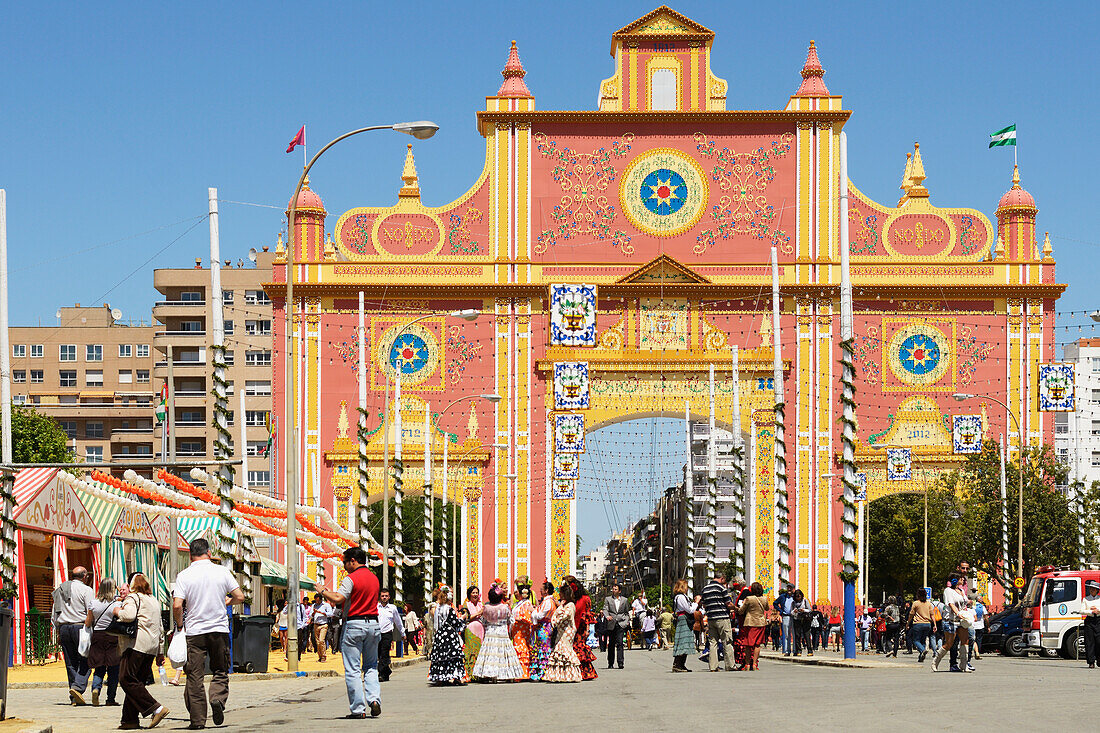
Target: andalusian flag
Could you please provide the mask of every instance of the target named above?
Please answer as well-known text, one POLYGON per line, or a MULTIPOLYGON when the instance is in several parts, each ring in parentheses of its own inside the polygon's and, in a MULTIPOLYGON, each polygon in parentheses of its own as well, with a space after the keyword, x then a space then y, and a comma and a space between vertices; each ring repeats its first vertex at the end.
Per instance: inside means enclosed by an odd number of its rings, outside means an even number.
POLYGON ((1016 125, 1014 124, 995 132, 990 135, 991 140, 988 147, 990 148, 999 146, 1016 145, 1016 125))
POLYGON ((269 412, 265 421, 267 429, 269 433, 269 438, 265 447, 264 448, 264 457, 270 456, 271 450, 273 445, 274 431, 272 430, 271 415, 269 412))
POLYGON ((160 402, 155 406, 155 417, 158 424, 165 421, 167 413, 167 382, 162 387, 160 402))

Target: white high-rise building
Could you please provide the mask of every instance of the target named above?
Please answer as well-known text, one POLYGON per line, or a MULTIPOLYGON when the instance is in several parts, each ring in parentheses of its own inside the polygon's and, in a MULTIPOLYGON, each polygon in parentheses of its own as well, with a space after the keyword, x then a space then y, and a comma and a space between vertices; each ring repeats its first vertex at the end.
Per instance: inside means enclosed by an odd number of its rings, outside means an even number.
POLYGON ((1075 379, 1076 411, 1072 413, 1056 413, 1055 418, 1055 449, 1057 458, 1070 468, 1069 481, 1073 482, 1079 480, 1088 485, 1093 481, 1100 480, 1100 338, 1083 338, 1074 343, 1065 345, 1063 361, 1075 364, 1075 379))

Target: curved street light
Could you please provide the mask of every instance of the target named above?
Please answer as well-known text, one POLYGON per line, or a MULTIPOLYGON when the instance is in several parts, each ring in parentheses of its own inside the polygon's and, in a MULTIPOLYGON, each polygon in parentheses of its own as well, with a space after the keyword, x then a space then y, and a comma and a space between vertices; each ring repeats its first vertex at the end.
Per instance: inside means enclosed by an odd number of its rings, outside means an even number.
MULTIPOLYGON (((296 478, 297 440, 297 427, 294 408, 295 386, 294 382, 295 368, 293 361, 293 327, 294 299, 293 295, 295 244, 295 223, 298 197, 311 168, 322 155, 335 144, 349 137, 371 131, 388 129, 410 135, 418 139, 428 139, 440 128, 427 120, 365 127, 344 134, 334 139, 319 150, 306 165, 298 180, 288 211, 288 243, 286 257, 286 288, 284 306, 287 321, 284 336, 284 353, 286 367, 284 377, 284 396, 286 420, 284 439, 285 471, 285 489, 287 504, 287 556, 288 596, 296 601, 300 595, 296 538, 296 508, 298 487, 296 478)), ((297 629, 292 625, 288 630, 288 671, 297 672, 297 629)))
MULTIPOLYGON (((1025 449, 1023 432, 1015 414, 1004 401, 987 394, 959 393, 952 394, 955 400, 961 402, 975 398, 988 399, 1003 407, 1011 418, 1017 430, 1019 450, 1020 454, 1018 464, 1019 472, 1018 485, 1018 554, 1017 577, 1023 577, 1024 568, 1023 547, 1023 486, 1025 449)), ((1018 595, 1019 590, 1015 589, 1018 595)))

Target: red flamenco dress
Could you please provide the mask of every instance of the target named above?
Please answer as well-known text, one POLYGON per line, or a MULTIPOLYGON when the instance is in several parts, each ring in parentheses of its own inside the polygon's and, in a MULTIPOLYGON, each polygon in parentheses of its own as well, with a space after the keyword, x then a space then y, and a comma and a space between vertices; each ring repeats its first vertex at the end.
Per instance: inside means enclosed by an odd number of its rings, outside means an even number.
POLYGON ((591 601, 589 595, 584 595, 576 601, 576 634, 574 640, 574 650, 580 662, 581 676, 583 681, 595 680, 598 676, 594 666, 596 657, 587 643, 589 624, 595 622, 590 610, 591 601))

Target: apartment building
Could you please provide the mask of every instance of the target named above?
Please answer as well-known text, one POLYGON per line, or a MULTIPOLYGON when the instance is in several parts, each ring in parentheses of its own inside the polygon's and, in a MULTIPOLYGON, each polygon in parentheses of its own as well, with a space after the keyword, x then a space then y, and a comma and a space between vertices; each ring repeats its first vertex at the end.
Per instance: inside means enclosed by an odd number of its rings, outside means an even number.
MULTIPOLYGON (((230 423, 234 456, 243 453, 248 461, 246 476, 238 476, 237 481, 259 491, 269 492, 272 485, 270 456, 265 456, 269 433, 268 425, 272 396, 272 305, 261 284, 272 279, 273 254, 266 249, 254 254, 255 262, 227 261, 221 269, 221 293, 211 293, 211 272, 198 258, 194 267, 158 269, 154 271, 154 286, 161 298, 154 305, 152 343, 154 352, 153 379, 157 390, 168 380, 168 351, 172 351, 172 377, 174 384, 174 425, 170 432, 178 459, 213 458, 214 440, 211 359, 213 305, 219 297, 223 305, 230 423), (244 414, 241 414, 241 393, 244 397, 244 414), (243 424, 245 445, 240 446, 243 424)), ((159 438, 155 452, 160 453, 159 438)))
POLYGON ((78 304, 57 310, 58 324, 50 326, 14 326, 10 328, 12 392, 13 404, 30 406, 57 421, 66 434, 79 461, 98 462, 110 460, 139 462, 152 460, 154 455, 154 388, 151 375, 153 364, 151 349, 154 329, 141 320, 137 326, 121 322, 121 313, 104 304, 100 306, 82 306, 78 304))
POLYGON ((1070 468, 1069 481, 1081 480, 1087 486, 1096 480, 1100 480, 1100 338, 1081 338, 1077 342, 1064 346, 1063 361, 1075 364, 1075 377, 1076 411, 1071 413, 1055 413, 1055 449, 1057 457, 1070 468))

